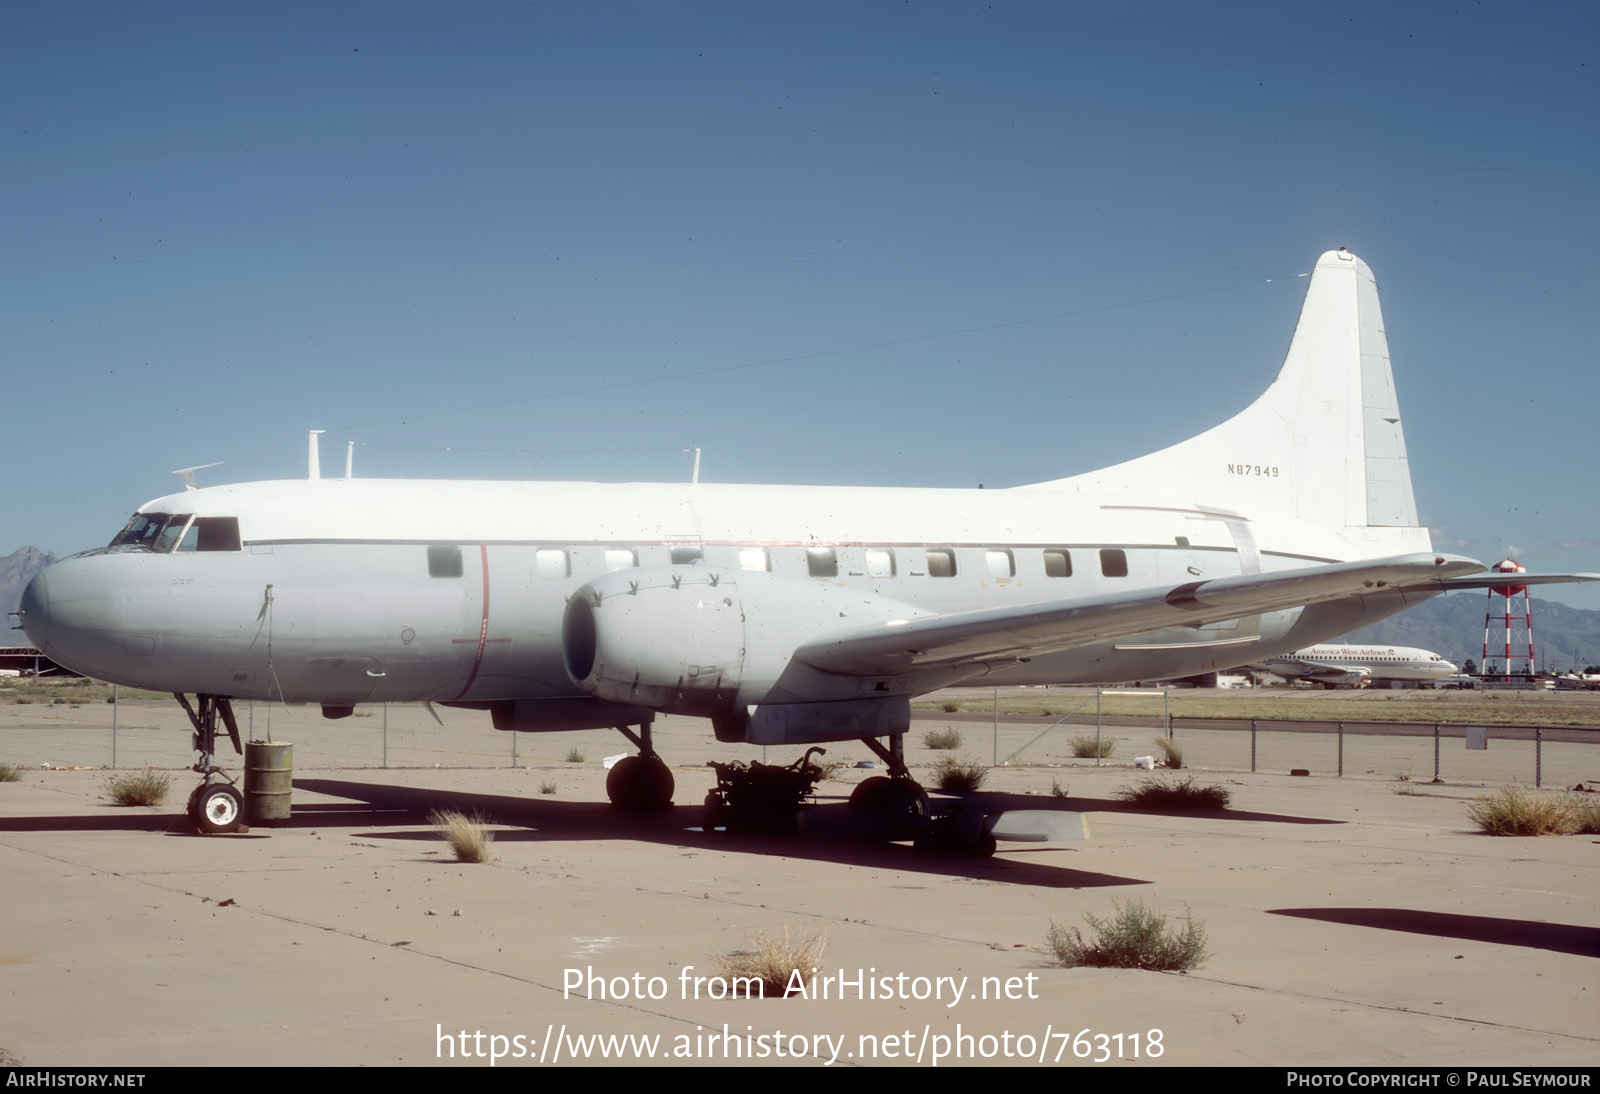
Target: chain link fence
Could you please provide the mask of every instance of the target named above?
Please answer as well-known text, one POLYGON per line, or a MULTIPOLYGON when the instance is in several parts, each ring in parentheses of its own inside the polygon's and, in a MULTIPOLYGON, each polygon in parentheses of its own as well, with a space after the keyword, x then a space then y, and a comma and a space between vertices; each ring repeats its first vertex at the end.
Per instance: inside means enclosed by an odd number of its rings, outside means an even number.
MULTIPOLYGON (((1186 769, 1271 772, 1393 780, 1562 787, 1600 780, 1600 730, 1526 725, 1475 728, 1461 725, 1116 716, 1097 723, 1092 714, 1058 718, 918 713, 904 742, 911 767, 925 768, 944 756, 959 755, 987 764, 1094 764, 1081 746, 1099 734, 1110 750, 1103 764, 1125 766, 1140 756, 1163 757, 1155 738, 1167 738, 1181 748, 1186 769), (960 736, 955 750, 929 747, 942 731, 960 736)), ((348 719, 324 720, 318 707, 242 701, 234 705, 244 738, 293 742, 297 769, 543 766, 563 762, 596 762, 606 755, 636 751, 618 733, 602 730, 536 733, 498 732, 483 712, 407 704, 362 705, 348 719)), ((112 703, 0 705, 0 760, 26 767, 186 768, 195 762, 188 718, 172 700, 140 699, 112 703)), ((804 748, 719 744, 703 719, 664 717, 655 724, 656 745, 670 764, 697 767, 709 760, 762 759, 783 764, 804 748)), ((858 742, 828 743, 827 760, 854 764, 874 757, 858 742)), ((219 740, 219 759, 228 766, 232 746, 219 740)))
MULTIPOLYGON (((1103 721, 1098 732, 1113 748, 1109 763, 1126 763, 1129 756, 1148 755, 1159 761, 1164 757, 1154 738, 1165 738, 1181 749, 1184 767, 1210 770, 1290 773, 1298 770, 1321 776, 1374 778, 1388 780, 1570 787, 1580 782, 1600 783, 1600 729, 1522 725, 1469 725, 1174 717, 1137 718, 1121 716, 1103 721)), ((1061 762, 1061 739, 1095 738, 1095 719, 1078 716, 1063 719, 1004 757, 1015 763, 1061 762)))

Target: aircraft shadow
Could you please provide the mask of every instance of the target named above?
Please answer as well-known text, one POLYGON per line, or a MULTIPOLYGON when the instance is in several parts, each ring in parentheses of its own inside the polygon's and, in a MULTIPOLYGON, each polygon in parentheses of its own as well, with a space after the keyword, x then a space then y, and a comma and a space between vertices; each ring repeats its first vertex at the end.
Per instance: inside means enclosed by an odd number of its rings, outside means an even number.
POLYGON ((181 811, 157 814, 131 813, 109 806, 106 814, 89 814, 69 816, 27 817, 0 817, 0 832, 113 831, 161 833, 172 830, 173 834, 193 834, 188 820, 181 811))
POLYGON ((1000 793, 981 792, 968 797, 979 804, 987 814, 1011 809, 1020 810, 1046 808, 1059 808, 1088 813, 1122 813, 1179 818, 1198 817, 1253 822, 1269 822, 1314 825, 1345 824, 1344 820, 1227 809, 1188 809, 1158 808, 1110 798, 1088 798, 1072 796, 1045 799, 1035 796, 1000 793))
MULTIPOLYGON (((521 832, 496 831, 496 841, 552 842, 570 840, 623 839, 690 848, 779 856, 791 859, 913 871, 930 875, 973 878, 1047 888, 1086 888, 1150 884, 1145 880, 1026 861, 1041 848, 1006 843, 999 857, 987 859, 922 855, 907 845, 862 841, 852 837, 847 805, 840 798, 805 810, 803 832, 790 835, 767 835, 701 831, 703 807, 677 806, 655 815, 622 814, 603 803, 554 801, 393 786, 329 779, 296 780, 297 788, 367 804, 328 803, 295 807, 293 820, 278 825, 311 828, 347 827, 371 829, 372 824, 424 824, 433 809, 455 809, 496 824, 527 829, 521 832)), ((375 838, 438 842, 432 827, 397 831, 389 828, 353 833, 375 838)), ((1038 799, 1030 799, 1030 807, 1039 808, 1038 799)))
POLYGON ((1600 957, 1600 928, 1451 913, 1440 913, 1398 908, 1304 908, 1268 910, 1271 914, 1432 936, 1540 949, 1582 957, 1600 957))

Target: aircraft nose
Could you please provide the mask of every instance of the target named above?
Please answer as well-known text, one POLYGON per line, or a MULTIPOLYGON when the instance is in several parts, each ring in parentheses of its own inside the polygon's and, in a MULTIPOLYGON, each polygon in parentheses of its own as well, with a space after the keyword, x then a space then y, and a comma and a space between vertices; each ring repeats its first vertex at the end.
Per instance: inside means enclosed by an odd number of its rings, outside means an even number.
POLYGON ((19 621, 22 630, 32 645, 42 651, 46 651, 49 629, 49 568, 32 578, 24 590, 19 606, 19 621))
POLYGON ((108 572, 104 559, 77 556, 56 562, 34 578, 25 589, 20 605, 22 630, 32 644, 53 661, 75 671, 105 679, 105 671, 114 667, 122 645, 121 604, 114 572, 108 572))

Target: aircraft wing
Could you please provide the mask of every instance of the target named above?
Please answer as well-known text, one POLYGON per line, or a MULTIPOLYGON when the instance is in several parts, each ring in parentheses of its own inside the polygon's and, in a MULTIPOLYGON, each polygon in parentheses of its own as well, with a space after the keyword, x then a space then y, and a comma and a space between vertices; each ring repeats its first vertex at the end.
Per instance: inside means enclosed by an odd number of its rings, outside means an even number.
MULTIPOLYGON (((798 659, 821 670, 851 675, 895 674, 995 660, 1016 660, 1182 626, 1197 626, 1385 590, 1412 589, 1430 594, 1446 590, 1452 578, 1484 569, 1483 564, 1465 557, 1430 554, 1407 555, 1210 580, 1080 599, 960 613, 902 621, 831 634, 808 642, 795 651, 798 659)), ((1504 584, 1508 575, 1496 575, 1495 583, 1504 584)))
POLYGON ((1600 581, 1600 573, 1554 574, 1524 572, 1520 573, 1489 573, 1447 578, 1439 582, 1446 590, 1477 589, 1558 583, 1600 581))
MULTIPOLYGON (((1281 660, 1299 669, 1307 677, 1364 677, 1370 673, 1370 668, 1365 666, 1359 667, 1332 664, 1301 658, 1284 657, 1281 660)), ((1277 671, 1276 666, 1268 666, 1268 671, 1277 671)))

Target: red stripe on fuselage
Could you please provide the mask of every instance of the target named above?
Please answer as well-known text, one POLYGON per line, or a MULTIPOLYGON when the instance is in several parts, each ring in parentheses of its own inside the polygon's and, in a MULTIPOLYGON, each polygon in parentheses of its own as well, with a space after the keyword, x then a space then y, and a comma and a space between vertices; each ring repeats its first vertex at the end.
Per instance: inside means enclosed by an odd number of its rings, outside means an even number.
POLYGON ((486 542, 480 542, 480 555, 482 575, 482 603, 480 631, 477 641, 477 648, 474 663, 468 679, 462 690, 454 699, 459 700, 466 696, 475 681, 479 671, 488 639, 490 592, 486 542))

